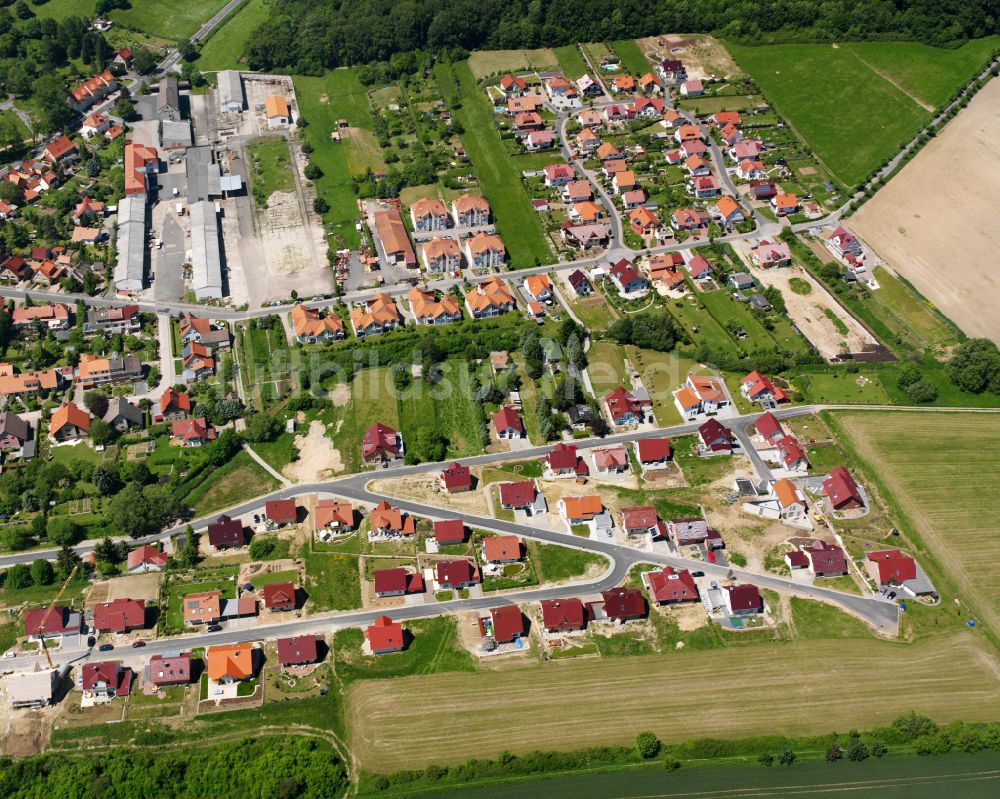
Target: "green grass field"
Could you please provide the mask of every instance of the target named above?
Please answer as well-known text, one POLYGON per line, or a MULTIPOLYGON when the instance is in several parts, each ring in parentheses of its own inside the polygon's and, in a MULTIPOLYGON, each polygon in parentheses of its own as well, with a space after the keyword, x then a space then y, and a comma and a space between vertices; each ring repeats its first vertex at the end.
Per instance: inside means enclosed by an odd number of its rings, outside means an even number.
POLYGON ((866 302, 874 307, 876 313, 893 330, 905 331, 907 335, 916 337, 923 348, 932 350, 957 343, 958 335, 945 319, 933 310, 928 303, 905 283, 881 267, 875 267, 874 276, 880 287, 877 291, 871 292, 866 302))
POLYGON ((552 50, 545 48, 533 50, 513 50, 477 51, 471 54, 469 58, 470 68, 477 81, 489 76, 505 72, 516 72, 532 69, 541 71, 556 68, 559 62, 552 50))
POLYGON ((779 45, 752 47, 730 44, 726 45, 736 62, 756 80, 766 96, 838 179, 851 186, 859 182, 910 139, 930 116, 930 109, 942 103, 984 64, 987 56, 997 44, 995 38, 969 43, 957 50, 947 50, 906 43, 872 43, 853 45, 779 45), (856 120, 865 119, 865 135, 857 136, 856 120))
POLYGON ((589 72, 587 65, 577 45, 573 44, 560 47, 552 48, 558 60, 559 67, 567 79, 575 81, 589 72))
POLYGON ((832 420, 846 433, 853 448, 880 480, 917 535, 921 551, 918 555, 934 580, 943 571, 958 597, 980 615, 982 622, 995 631, 1000 620, 1000 519, 995 510, 1000 494, 1000 424, 993 415, 939 413, 869 412, 836 414, 832 420))
MULTIPOLYGON (((587 772, 546 778, 544 783, 527 778, 514 782, 494 782, 434 792, 444 799, 505 799, 545 794, 552 799, 604 799, 609 796, 625 799, 647 799, 651 797, 713 797, 736 796, 776 797, 784 799, 805 799, 819 792, 834 795, 842 793, 898 799, 937 799, 946 794, 953 799, 979 799, 992 795, 999 789, 1000 756, 995 751, 970 754, 954 752, 947 755, 927 758, 908 756, 871 759, 862 763, 824 763, 818 757, 812 762, 797 762, 791 769, 777 766, 769 768, 723 763, 686 764, 678 771, 665 775, 660 761, 602 772, 587 772)), ((408 792, 405 788, 392 790, 392 797, 426 795, 425 787, 408 792)))
MULTIPOLYGON (((186 0, 182 3, 169 3, 162 0, 131 0, 128 9, 116 9, 110 13, 111 19, 120 24, 160 37, 177 41, 189 38, 210 18, 225 6, 225 0, 186 0)), ((67 13, 82 13, 79 11, 68 11, 67 13)))
POLYGON ((250 180, 253 192, 259 204, 275 192, 294 190, 294 180, 291 170, 291 156, 287 140, 279 135, 254 140, 246 145, 246 149, 251 170, 250 180))
POLYGON ((599 397, 616 387, 621 386, 627 387, 623 348, 611 341, 598 341, 593 343, 587 355, 588 359, 588 370, 595 392, 599 397))
POLYGON ((566 547, 529 542, 528 547, 540 581, 555 582, 579 578, 592 569, 606 563, 604 558, 595 554, 566 547))
POLYGON ((614 53, 621 59, 621 63, 625 70, 637 77, 641 76, 650 70, 651 64, 641 51, 635 39, 610 41, 610 46, 614 53))
POLYGON ((313 551, 309 546, 303 550, 306 572, 305 590, 313 612, 319 612, 333 610, 349 610, 361 607, 361 596, 359 566, 357 556, 319 553, 313 551))
POLYGON ((196 64, 201 71, 208 71, 240 68, 245 46, 254 30, 269 19, 270 11, 266 0, 250 0, 245 5, 229 16, 223 24, 202 47, 201 56, 196 64))
MULTIPOLYGON (((467 61, 453 67, 462 92, 462 107, 456 114, 463 126, 462 140, 474 171, 478 177, 482 191, 489 201, 496 220, 497 231, 506 246, 510 263, 515 267, 525 267, 547 262, 551 257, 536 213, 532 208, 523 187, 495 128, 491 104, 479 89, 467 61)), ((435 70, 443 92, 447 81, 447 65, 439 64, 435 70)))
POLYGON ((352 165, 360 164, 369 154, 368 145, 360 140, 367 135, 359 132, 357 146, 352 137, 344 137, 340 143, 333 143, 328 136, 336 127, 337 119, 346 119, 352 128, 370 133, 373 127, 372 117, 365 90, 360 83, 354 70, 340 68, 321 77, 296 76, 294 81, 300 112, 309 124, 302 133, 314 148, 309 159, 321 168, 324 174, 315 184, 319 195, 327 201, 330 209, 323 216, 335 236, 351 247, 357 246, 360 237, 353 225, 357 216, 356 198, 351 187, 352 165))
POLYGON ((840 371, 808 374, 807 398, 812 402, 820 404, 893 404, 884 387, 877 373, 865 371, 859 374, 855 374, 840 371), (859 385, 859 377, 865 381, 859 385))
POLYGON ((193 507, 196 517, 234 505, 251 498, 275 490, 279 483, 250 457, 248 453, 241 451, 233 459, 223 466, 208 472, 205 479, 183 499, 184 504, 193 507))

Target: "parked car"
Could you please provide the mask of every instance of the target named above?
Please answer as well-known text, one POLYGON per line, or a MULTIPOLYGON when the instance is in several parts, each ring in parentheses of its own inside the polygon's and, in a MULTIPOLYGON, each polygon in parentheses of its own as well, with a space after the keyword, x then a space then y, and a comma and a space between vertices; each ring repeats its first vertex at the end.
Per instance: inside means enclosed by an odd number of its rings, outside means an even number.
POLYGON ((3 655, 3 658, 7 659, 11 659, 15 657, 16 657, 16 652, 13 650, 8 650, 10 651, 6 651, 3 655))
POLYGON ((100 652, 110 651, 114 649, 114 645, 109 643, 103 643, 98 648, 100 652))
POLYGON ((132 648, 141 648, 146 646, 146 642, 143 640, 137 640, 132 643, 132 648))
POLYGON ((222 630, 222 626, 218 624, 211 624, 206 627, 206 632, 218 632, 222 630))

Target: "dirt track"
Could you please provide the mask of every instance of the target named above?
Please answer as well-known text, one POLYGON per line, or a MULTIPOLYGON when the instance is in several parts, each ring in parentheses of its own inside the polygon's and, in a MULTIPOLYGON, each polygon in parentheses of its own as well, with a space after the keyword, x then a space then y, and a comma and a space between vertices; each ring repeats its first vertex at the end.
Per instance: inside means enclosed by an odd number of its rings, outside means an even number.
POLYGON ((1000 97, 1000 81, 992 80, 958 116, 849 221, 849 225, 896 272, 910 281, 917 289, 970 336, 987 337, 1000 343, 1000 263, 995 256, 1000 248, 1000 228, 997 224, 996 200, 1000 195, 1000 140, 996 135, 1000 97))

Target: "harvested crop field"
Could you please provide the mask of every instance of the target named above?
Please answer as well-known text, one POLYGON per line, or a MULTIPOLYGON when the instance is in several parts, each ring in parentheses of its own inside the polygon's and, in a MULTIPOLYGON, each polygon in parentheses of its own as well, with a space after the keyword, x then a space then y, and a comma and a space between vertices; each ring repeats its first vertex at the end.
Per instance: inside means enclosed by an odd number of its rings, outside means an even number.
POLYGON ((993 721, 1000 712, 1000 662, 977 641, 962 634, 906 644, 863 639, 754 645, 721 650, 680 652, 654 656, 555 663, 507 671, 428 675, 353 683, 348 694, 351 746, 362 768, 383 771, 497 755, 502 748, 517 753, 553 748, 573 749, 604 744, 631 744, 638 732, 649 729, 667 743, 714 734, 735 737, 781 732, 792 737, 883 724, 911 708, 939 720, 993 721), (567 699, 567 687, 572 686, 572 702, 567 699))
POLYGON ((837 414, 834 418, 848 435, 857 452, 879 476, 912 522, 930 554, 955 583, 963 601, 972 606, 993 630, 1000 621, 1000 518, 995 510, 1000 499, 1000 415, 989 414, 863 412, 837 414))
POLYGON ((1000 343, 1000 266, 995 257, 1000 247, 1000 229, 996 225, 994 205, 990 202, 969 202, 970 198, 988 198, 1000 195, 1000 143, 995 135, 996 109, 1000 101, 1000 81, 994 80, 981 90, 963 111, 881 190, 852 217, 851 227, 897 273, 906 279, 969 336, 986 337, 1000 343), (941 265, 948 264, 948 279, 942 279, 941 265))
POLYGON ((553 69, 558 66, 558 60, 554 52, 548 48, 542 48, 533 50, 513 50, 479 51, 472 53, 469 59, 469 65, 477 81, 489 76, 504 72, 519 72, 527 70, 540 70, 553 69))

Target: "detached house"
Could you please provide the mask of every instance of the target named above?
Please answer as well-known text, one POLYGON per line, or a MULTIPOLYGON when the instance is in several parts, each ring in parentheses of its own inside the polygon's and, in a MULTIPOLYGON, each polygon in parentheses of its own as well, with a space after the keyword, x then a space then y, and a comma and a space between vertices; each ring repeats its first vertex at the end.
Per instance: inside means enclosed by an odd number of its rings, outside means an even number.
POLYGON ((786 216, 796 212, 799 206, 796 194, 784 193, 786 194, 778 194, 769 201, 772 209, 777 216, 786 216))
POLYGON ((581 270, 577 269, 570 274, 567 279, 574 291, 578 296, 589 296, 593 291, 593 286, 590 280, 581 270))
POLYGON ((744 221, 745 217, 739 204, 731 197, 727 195, 723 197, 714 205, 709 207, 710 212, 714 219, 724 226, 730 226, 738 223, 744 221))
POLYGON ((755 370, 742 379, 740 384, 741 394, 752 402, 758 402, 779 403, 788 401, 789 397, 783 389, 777 386, 767 377, 755 370))
POLYGON ((686 602, 695 602, 699 600, 699 593, 693 577, 687 569, 676 569, 666 566, 659 570, 643 573, 643 580, 649 593, 651 600, 661 605, 671 605, 686 602))
POLYGON ((651 535, 655 538, 661 538, 665 531, 665 527, 659 517, 654 506, 642 506, 640 507, 622 509, 618 514, 621 527, 628 536, 640 536, 651 535))
POLYGON ((575 179, 575 174, 572 168, 567 164, 559 163, 549 164, 543 169, 544 182, 547 187, 560 187, 565 185, 575 179))
POLYGON ((865 506, 864 498, 858 485, 850 473, 842 466, 838 466, 831 470, 827 478, 823 483, 823 493, 828 499, 832 507, 836 510, 857 509, 865 506))
POLYGON ((732 616, 746 616, 757 615, 764 612, 764 602, 756 585, 746 584, 735 586, 723 586, 725 592, 724 597, 728 614, 732 616))
POLYGON ((775 443, 779 458, 785 469, 789 471, 800 472, 805 472, 808 468, 809 462, 804 449, 793 436, 787 435, 778 439, 775 443))
POLYGON ((394 460, 401 458, 403 454, 403 444, 401 435, 394 429, 376 421, 367 429, 362 438, 361 449, 362 460, 367 464, 378 464, 385 465, 394 460))
POLYGON ((646 601, 642 594, 639 590, 622 587, 618 587, 602 592, 602 596, 605 614, 609 620, 621 623, 631 620, 644 618, 647 613, 646 601))
POLYGON ((612 265, 609 271, 609 276, 622 295, 636 294, 647 291, 649 287, 649 283, 630 262, 624 258, 612 265))
POLYGON ((631 392, 619 386, 612 390, 602 398, 612 424, 619 426, 643 423, 647 418, 647 414, 652 410, 652 401, 646 396, 631 392))
POLYGON ((172 423, 171 438, 186 447, 198 447, 216 439, 217 435, 215 428, 203 417, 177 420, 172 423))
POLYGON ((698 429, 698 434, 703 447, 714 454, 732 453, 736 446, 736 441, 733 433, 716 419, 712 418, 703 423, 698 429))
POLYGON ((849 574, 846 553, 838 546, 832 545, 822 541, 815 541, 812 545, 804 547, 801 550, 808 560, 809 564, 809 570, 815 577, 835 577, 849 574))
POLYGON ((851 233, 841 226, 839 226, 827 237, 827 243, 840 258, 847 260, 854 260, 861 257, 863 253, 863 249, 860 241, 851 233))
POLYGON ((586 476, 590 471, 582 458, 578 456, 576 445, 566 444, 560 442, 554 445, 552 449, 545 457, 545 462, 548 472, 555 476, 586 476))
POLYGON ((497 412, 492 415, 491 421, 497 436, 500 439, 514 439, 519 440, 526 437, 526 433, 524 425, 520 415, 516 410, 508 406, 503 406, 497 412))
MULTIPOLYGON (((657 215, 645 207, 640 205, 629 211, 628 218, 629 224, 632 229, 638 236, 642 237, 654 235, 661 227, 661 222, 657 215)), ((639 195, 643 194, 640 190, 639 195)))
POLYGON ((245 537, 242 522, 223 513, 212 523, 208 524, 207 531, 209 544, 216 550, 222 550, 242 547, 245 543, 245 537))
POLYGON ((550 633, 570 632, 583 629, 586 625, 586 612, 582 601, 577 598, 566 598, 568 599, 542 600, 541 605, 543 624, 546 631, 550 633))
POLYGON ((85 438, 89 431, 91 420, 90 414, 72 402, 68 402, 53 411, 49 423, 49 438, 56 442, 63 442, 85 438))
POLYGON ((675 404, 684 418, 690 420, 701 414, 713 414, 731 404, 723 382, 720 378, 697 375, 689 373, 686 382, 682 388, 674 392, 675 404))
POLYGON ((154 422, 171 421, 187 418, 191 410, 191 400, 188 394, 179 392, 172 387, 168 387, 161 396, 158 407, 158 411, 154 417, 154 422))
POLYGON ((389 616, 381 615, 364 632, 365 641, 370 651, 374 655, 402 651, 404 647, 403 629, 400 623, 393 622, 389 616))
POLYGON ((535 484, 529 480, 507 483, 501 483, 499 488, 501 508, 511 510, 528 510, 534 506, 537 494, 535 484))
POLYGON ((317 530, 330 530, 334 532, 339 532, 353 529, 355 525, 355 514, 353 506, 348 502, 341 502, 335 499, 329 498, 318 500, 315 507, 314 520, 317 530))
POLYGON ((438 520, 434 521, 432 526, 433 536, 436 542, 440 545, 444 545, 461 544, 465 542, 466 536, 466 529, 463 521, 456 519, 451 519, 447 520, 438 520))
POLYGON ((142 600, 119 598, 110 602, 98 603, 93 610, 93 626, 98 633, 109 632, 121 634, 145 627, 145 604, 142 600))
POLYGON ((514 535, 504 535, 502 536, 491 536, 484 539, 483 546, 483 557, 485 562, 495 564, 508 564, 520 561, 522 557, 522 547, 520 538, 514 535))
POLYGON ((440 588, 454 590, 471 587, 479 583, 480 577, 478 568, 467 560, 445 560, 435 563, 435 580, 440 588))
POLYGON ((373 533, 381 535, 391 535, 412 536, 416 531, 413 517, 390 505, 387 500, 382 500, 371 512, 369 516, 370 528, 373 533))
POLYGON ((121 661, 98 661, 84 664, 81 671, 82 688, 85 697, 97 702, 107 702, 119 697, 128 696, 134 675, 131 669, 122 665, 121 661))
POLYGON ((761 268, 788 266, 791 262, 791 254, 788 245, 783 242, 769 242, 763 239, 757 246, 751 249, 751 259, 755 265, 761 268))

